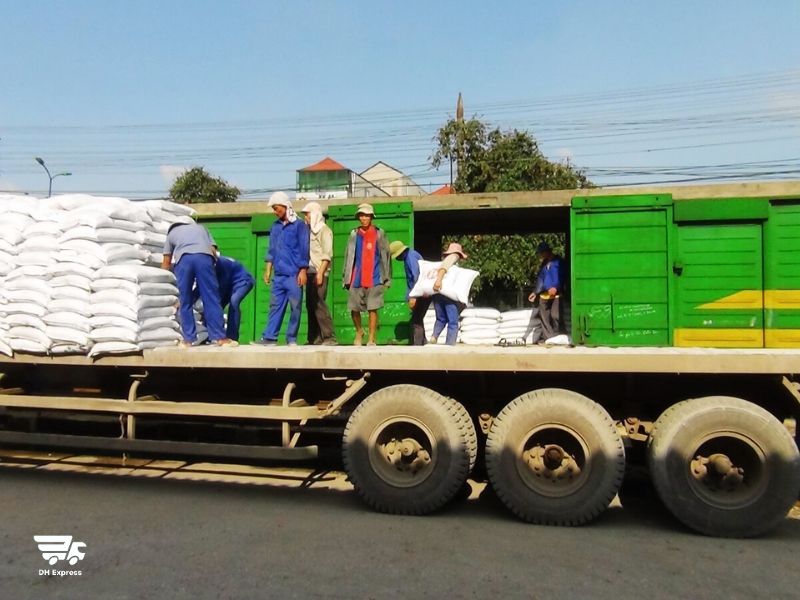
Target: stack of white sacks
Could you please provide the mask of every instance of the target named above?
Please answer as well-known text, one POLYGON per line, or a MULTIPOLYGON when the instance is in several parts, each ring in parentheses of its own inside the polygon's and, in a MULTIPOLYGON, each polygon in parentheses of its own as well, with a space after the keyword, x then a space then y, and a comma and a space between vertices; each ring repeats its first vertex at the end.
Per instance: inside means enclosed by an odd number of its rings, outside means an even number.
POLYGON ((495 344, 500 340, 499 329, 499 325, 501 312, 493 308, 480 308, 474 307, 465 309, 461 314, 461 318, 459 330, 459 338, 462 343, 472 345, 495 344))
POLYGON ((498 330, 499 337, 510 343, 522 341, 526 343, 530 343, 534 340, 535 328, 532 321, 535 309, 521 309, 517 310, 506 311, 500 314, 498 330))
POLYGON ((23 196, 0 196, 0 336, 0 352, 62 353, 88 353, 94 355, 117 352, 130 352, 179 342, 180 336, 175 314, 177 291, 173 274, 159 268, 167 230, 172 223, 189 218, 193 211, 187 207, 164 201, 132 202, 126 199, 72 194, 42 200, 23 196))

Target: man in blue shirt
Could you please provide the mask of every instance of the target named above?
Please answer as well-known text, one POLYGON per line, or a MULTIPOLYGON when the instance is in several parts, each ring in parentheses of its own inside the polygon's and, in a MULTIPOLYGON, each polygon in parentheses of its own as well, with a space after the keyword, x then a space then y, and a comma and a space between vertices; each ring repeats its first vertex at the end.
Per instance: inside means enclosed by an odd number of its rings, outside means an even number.
POLYGON ((215 271, 216 250, 214 242, 207 230, 187 217, 186 219, 173 224, 169 229, 163 252, 162 268, 173 269, 176 277, 180 304, 180 317, 183 340, 180 345, 187 348, 196 342, 197 336, 193 307, 193 288, 196 283, 199 294, 203 301, 209 338, 212 343, 222 346, 236 346, 236 342, 226 337, 224 329, 224 320, 219 293, 219 286, 215 271))
POLYGON ((549 244, 544 241, 537 246, 537 254, 541 262, 541 265, 534 290, 528 298, 538 310, 534 319, 536 327, 533 333, 533 342, 542 343, 546 340, 563 333, 560 309, 560 299, 564 292, 563 271, 563 261, 561 257, 554 254, 549 244))
POLYGON ((392 258, 404 263, 407 286, 406 300, 411 310, 411 318, 412 334, 411 341, 412 345, 423 345, 427 342, 424 324, 424 317, 430 306, 432 297, 411 298, 409 295, 420 275, 419 261, 423 258, 418 252, 399 241, 392 241, 389 247, 392 258))
POLYGON ((296 345, 300 322, 303 288, 307 282, 307 271, 309 264, 309 230, 306 224, 298 218, 287 195, 283 192, 274 192, 268 204, 277 218, 269 231, 269 246, 265 260, 264 283, 271 286, 269 314, 268 321, 259 343, 263 345, 276 345, 287 304, 290 308, 290 316, 286 334, 287 345, 296 345))
POLYGON ((241 263, 231 258, 219 255, 217 260, 216 267, 216 272, 219 285, 221 307, 228 307, 226 334, 229 339, 238 341, 241 319, 241 303, 254 286, 255 282, 254 278, 241 263))

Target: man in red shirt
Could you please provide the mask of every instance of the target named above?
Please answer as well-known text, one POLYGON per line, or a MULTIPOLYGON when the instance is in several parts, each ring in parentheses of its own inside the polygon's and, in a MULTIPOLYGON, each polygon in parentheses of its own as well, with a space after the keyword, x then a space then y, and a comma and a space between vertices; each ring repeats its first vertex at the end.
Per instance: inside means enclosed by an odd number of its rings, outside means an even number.
POLYGON ((349 290, 348 304, 356 331, 354 345, 361 345, 364 333, 362 325, 361 313, 367 311, 369 315, 368 345, 375 345, 378 322, 377 311, 384 305, 384 290, 391 285, 391 259, 388 242, 384 231, 372 225, 375 213, 373 207, 366 202, 357 207, 356 217, 359 221, 359 227, 351 231, 344 259, 343 282, 344 287, 349 290))

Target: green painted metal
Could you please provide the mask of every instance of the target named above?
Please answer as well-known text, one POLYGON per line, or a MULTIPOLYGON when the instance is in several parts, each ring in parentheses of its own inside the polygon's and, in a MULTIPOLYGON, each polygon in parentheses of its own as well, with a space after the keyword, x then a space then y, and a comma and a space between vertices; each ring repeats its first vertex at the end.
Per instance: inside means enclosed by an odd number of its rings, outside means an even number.
MULTIPOLYGON (((343 260, 350 232, 359 225, 354 215, 358 204, 329 207, 328 222, 334 232, 334 254, 331 269, 331 277, 329 289, 333 301, 331 305, 337 338, 340 343, 351 344, 356 334, 347 305, 347 293, 342 284, 343 260)), ((392 260, 392 285, 385 293, 385 305, 379 312, 378 344, 408 344, 409 334, 409 312, 405 299, 406 285, 403 265, 398 261, 392 260)), ((374 204, 376 215, 374 224, 385 231, 389 241, 399 240, 409 245, 413 245, 413 204, 409 202, 374 204)), ((367 317, 365 313, 362 318, 366 329, 367 317)))
POLYGON ((646 196, 636 196, 631 203, 614 201, 612 207, 603 201, 591 207, 584 203, 573 204, 571 229, 572 266, 571 270, 573 339, 578 343, 619 346, 668 345, 671 341, 669 322, 668 229, 672 217, 670 208, 661 196, 651 196, 652 203, 648 204, 646 196))
POLYGON ((645 208, 667 207, 672 205, 672 196, 668 194, 652 195, 646 195, 641 195, 577 196, 571 200, 571 205, 574 210, 585 209, 593 210, 600 209, 645 208))
POLYGON ((251 232, 255 234, 267 234, 275 219, 275 216, 271 213, 259 213, 251 216, 251 232))
MULTIPOLYGON (((216 242, 221 253, 242 263, 254 276, 259 277, 258 266, 256 260, 256 241, 251 232, 249 219, 226 220, 206 220, 202 222, 207 228, 216 242)), ((255 295, 252 291, 241 304, 242 320, 240 330, 240 343, 249 343, 255 336, 255 295)))
POLYGON ((675 328, 680 329, 727 329, 764 331, 763 302, 762 227, 760 223, 718 223, 711 225, 683 224, 677 227, 677 251, 674 268, 677 281, 675 304, 675 328), (741 292, 747 292, 750 305, 734 304, 723 308, 719 301, 741 292), (715 306, 704 306, 717 302, 715 306))
MULTIPOLYGON (((771 208, 771 215, 765 229, 765 290, 786 290, 800 292, 800 200, 784 202, 774 202, 771 208)), ((780 306, 766 306, 765 319, 767 328, 800 330, 800 311, 796 306, 787 302, 780 306)), ((800 299, 800 293, 796 295, 800 299)))
POLYGON ((750 221, 767 220, 769 216, 769 203, 767 199, 753 198, 726 198, 722 199, 699 199, 676 201, 674 205, 674 222, 721 221, 750 221))

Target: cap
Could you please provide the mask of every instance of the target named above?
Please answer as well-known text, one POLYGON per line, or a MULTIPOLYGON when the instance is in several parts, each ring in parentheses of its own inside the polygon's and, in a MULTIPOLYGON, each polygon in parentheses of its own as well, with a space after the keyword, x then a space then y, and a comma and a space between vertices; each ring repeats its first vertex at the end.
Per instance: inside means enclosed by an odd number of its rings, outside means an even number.
POLYGON ((458 254, 461 258, 466 259, 467 257, 466 253, 463 250, 461 244, 457 243, 450 243, 447 248, 443 253, 443 257, 450 254, 458 254))
POLYGON ((375 215, 374 209, 372 205, 368 203, 361 203, 357 208, 356 212, 356 216, 363 214, 373 216, 375 215))
POLYGON ((390 243, 389 248, 392 259, 397 259, 404 251, 409 248, 401 241, 395 240, 390 243))
POLYGON ((281 191, 275 191, 270 197, 268 203, 268 207, 272 207, 276 205, 280 205, 288 207, 290 205, 290 201, 288 196, 285 192, 281 191))

